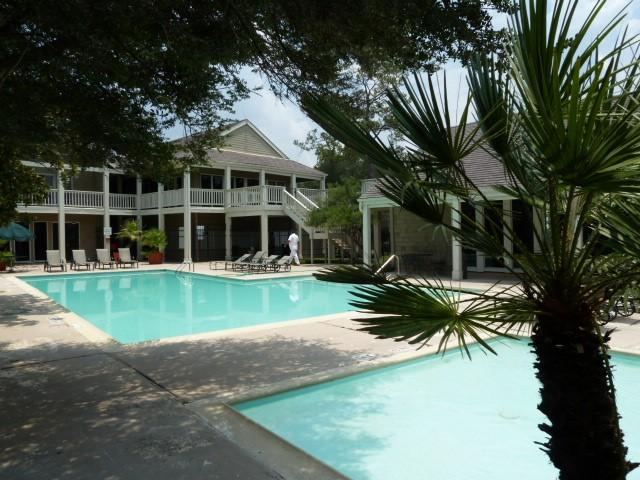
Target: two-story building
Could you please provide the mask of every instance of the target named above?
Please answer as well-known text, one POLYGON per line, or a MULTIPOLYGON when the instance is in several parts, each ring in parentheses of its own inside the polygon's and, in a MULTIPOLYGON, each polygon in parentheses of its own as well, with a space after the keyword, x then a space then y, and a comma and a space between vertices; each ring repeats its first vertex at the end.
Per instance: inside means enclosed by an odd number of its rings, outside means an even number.
POLYGON ((30 242, 15 242, 16 261, 44 261, 46 249, 57 249, 63 244, 62 254, 70 260, 72 249, 85 249, 90 257, 95 255, 95 248, 114 248, 119 241, 116 234, 127 219, 137 219, 145 228, 158 227, 167 233, 166 259, 176 261, 197 261, 231 258, 252 250, 261 250, 276 254, 287 254, 287 238, 292 231, 301 236, 302 252, 312 257, 314 249, 326 249, 327 234, 305 224, 307 216, 325 196, 325 173, 290 159, 247 119, 234 124, 222 133, 223 147, 208 151, 206 164, 194 167, 169 185, 103 168, 90 168, 67 180, 64 175, 39 163, 29 162, 47 181, 50 187, 46 200, 39 204, 21 205, 18 210, 22 215, 24 224, 36 235, 30 242))

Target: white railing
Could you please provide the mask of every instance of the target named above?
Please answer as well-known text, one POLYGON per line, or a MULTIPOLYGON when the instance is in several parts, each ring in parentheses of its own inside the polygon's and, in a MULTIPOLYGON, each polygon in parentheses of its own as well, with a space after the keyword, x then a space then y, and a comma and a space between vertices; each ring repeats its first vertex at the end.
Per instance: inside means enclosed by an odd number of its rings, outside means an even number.
POLYGON ((296 190, 295 194, 295 198, 307 208, 307 209, 312 210, 318 208, 318 205, 303 194, 300 190, 296 190))
POLYGON ((103 206, 103 192, 70 190, 64 190, 64 200, 65 206, 80 207, 88 207, 99 208, 103 206))
POLYGON ((28 205, 54 206, 58 205, 58 197, 56 189, 52 189, 47 192, 45 198, 41 201, 37 201, 39 202, 33 201, 29 202, 28 205))
POLYGON ((306 206, 288 192, 285 190, 283 190, 282 197, 282 204, 285 209, 290 211, 296 216, 304 223, 306 223, 306 220, 310 211, 306 206))
POLYGON ((323 203, 326 199, 327 191, 322 189, 298 188, 297 187, 296 192, 301 194, 317 206, 323 203))
POLYGON ((267 203, 271 205, 282 205, 282 192, 285 188, 281 186, 266 185, 267 203))
POLYGON ((140 209, 153 209, 158 207, 158 192, 151 192, 149 193, 141 194, 140 209))
POLYGON ((224 206, 224 190, 218 189, 204 189, 192 188, 191 191, 191 204, 201 206, 211 206, 220 207, 224 206))
POLYGON ((126 194, 111 193, 109 196, 109 202, 110 208, 117 209, 127 209, 131 210, 136 209, 136 195, 132 194, 126 194))
POLYGON ((262 202, 262 187, 258 186, 252 187, 240 188, 228 190, 229 200, 229 206, 232 207, 260 206, 262 202))
POLYGON ((179 189, 175 190, 165 190, 163 193, 163 207, 168 207, 179 206, 183 205, 183 195, 184 197, 183 189, 179 189))

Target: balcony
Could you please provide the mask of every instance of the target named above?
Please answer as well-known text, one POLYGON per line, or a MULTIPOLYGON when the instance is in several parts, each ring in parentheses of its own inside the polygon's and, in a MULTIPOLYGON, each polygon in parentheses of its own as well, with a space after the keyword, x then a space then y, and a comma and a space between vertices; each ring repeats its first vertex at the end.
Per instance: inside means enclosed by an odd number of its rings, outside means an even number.
MULTIPOLYGON (((190 206, 195 207, 228 208, 254 208, 277 207, 283 205, 283 194, 285 186, 264 185, 227 190, 191 188, 190 193, 190 206)), ((114 210, 144 210, 157 209, 160 205, 159 199, 162 194, 162 208, 180 207, 184 205, 184 189, 178 189, 159 192, 144 193, 140 197, 139 206, 136 194, 109 193, 109 209, 114 210)), ((94 191, 64 190, 64 207, 95 209, 104 209, 104 197, 103 192, 94 191)), ((316 208, 326 197, 326 191, 318 189, 305 189, 301 188, 296 191, 295 198, 308 209, 316 208)), ((37 203, 30 203, 29 206, 57 207, 59 192, 55 189, 50 189, 44 201, 37 203)))

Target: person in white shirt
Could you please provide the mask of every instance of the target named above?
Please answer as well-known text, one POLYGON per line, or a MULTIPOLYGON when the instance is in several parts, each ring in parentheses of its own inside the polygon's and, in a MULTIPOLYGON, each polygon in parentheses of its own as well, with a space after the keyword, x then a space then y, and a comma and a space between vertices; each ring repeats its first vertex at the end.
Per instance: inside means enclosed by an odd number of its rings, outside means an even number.
POLYGON ((295 261, 296 265, 300 265, 300 261, 298 255, 299 236, 295 233, 291 233, 291 234, 288 238, 288 243, 290 251, 290 255, 293 261, 295 261))

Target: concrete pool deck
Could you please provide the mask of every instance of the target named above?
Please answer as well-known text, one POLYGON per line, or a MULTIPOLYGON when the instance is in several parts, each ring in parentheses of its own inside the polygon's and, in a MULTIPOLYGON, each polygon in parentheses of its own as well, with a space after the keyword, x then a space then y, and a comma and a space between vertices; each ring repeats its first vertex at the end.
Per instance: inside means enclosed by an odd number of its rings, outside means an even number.
MULTIPOLYGON (((199 478, 252 479, 343 478, 340 474, 275 438, 228 409, 225 404, 339 376, 433 352, 433 345, 418 352, 405 342, 378 339, 357 330, 353 312, 303 321, 173 340, 128 345, 84 335, 76 316, 43 296, 38 296, 13 274, 5 274, 0 276, 0 419, 0 478, 41 479, 116 478, 195 479, 199 478)), ((640 324, 616 322, 611 345, 617 350, 640 354, 640 324)), ((317 267, 301 266, 277 277, 312 273, 317 267)), ((490 283, 479 280, 464 282, 466 288, 483 288, 490 283)), ((225 271, 208 271, 208 264, 197 264, 197 273, 221 274, 225 271)), ((175 265, 151 266, 141 265, 140 271, 161 268, 175 269, 175 265)), ((41 268, 15 272, 19 275, 43 274, 41 268)))

